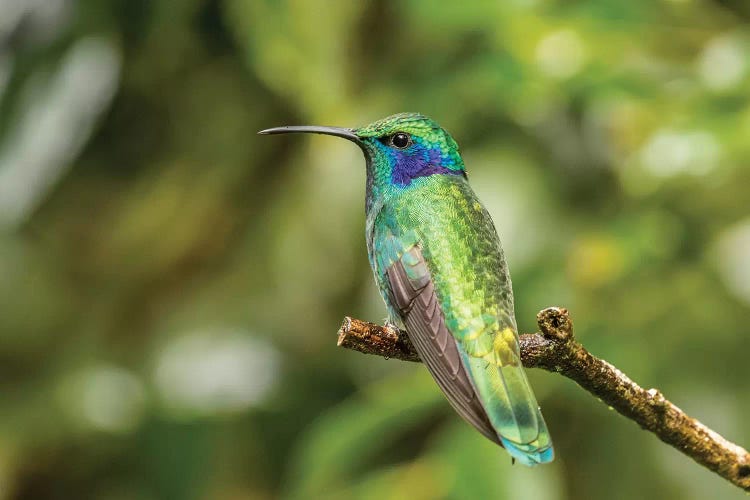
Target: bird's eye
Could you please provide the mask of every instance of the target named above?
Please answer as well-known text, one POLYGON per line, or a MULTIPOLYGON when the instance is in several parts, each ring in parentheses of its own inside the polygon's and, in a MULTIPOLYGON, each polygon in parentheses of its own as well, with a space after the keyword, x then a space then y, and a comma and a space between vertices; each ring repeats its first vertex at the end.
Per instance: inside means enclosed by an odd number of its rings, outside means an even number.
POLYGON ((411 138, 408 133, 401 132, 397 132, 390 137, 390 141, 391 145, 399 149, 404 149, 408 147, 412 142, 411 138))

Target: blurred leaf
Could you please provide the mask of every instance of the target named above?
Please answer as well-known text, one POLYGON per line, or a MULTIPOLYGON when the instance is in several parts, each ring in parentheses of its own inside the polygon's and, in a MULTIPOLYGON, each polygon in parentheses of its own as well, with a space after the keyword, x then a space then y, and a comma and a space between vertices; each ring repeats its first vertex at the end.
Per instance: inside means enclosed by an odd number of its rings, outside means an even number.
POLYGON ((433 413, 436 405, 445 402, 425 372, 417 372, 405 379, 387 379, 367 388, 353 398, 320 417, 307 432, 287 474, 289 498, 308 498, 332 495, 348 486, 354 472, 369 468, 368 463, 387 450, 403 446, 410 440, 409 433, 433 413))

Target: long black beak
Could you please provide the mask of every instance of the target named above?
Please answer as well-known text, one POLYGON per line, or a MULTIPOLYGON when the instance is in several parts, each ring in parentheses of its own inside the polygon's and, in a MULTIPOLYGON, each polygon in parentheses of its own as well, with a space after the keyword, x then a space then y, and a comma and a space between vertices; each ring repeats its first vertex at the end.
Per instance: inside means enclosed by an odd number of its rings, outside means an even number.
POLYGON ((284 126, 274 128, 266 129, 258 132, 258 134, 265 135, 292 133, 314 133, 334 136, 347 139, 361 146, 363 141, 354 133, 352 129, 338 127, 316 126, 284 126))

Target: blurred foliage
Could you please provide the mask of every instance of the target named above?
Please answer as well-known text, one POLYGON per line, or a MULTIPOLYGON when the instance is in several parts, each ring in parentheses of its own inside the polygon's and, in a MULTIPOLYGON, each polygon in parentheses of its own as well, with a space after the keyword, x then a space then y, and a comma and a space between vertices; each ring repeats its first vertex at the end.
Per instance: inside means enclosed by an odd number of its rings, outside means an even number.
POLYGON ((440 121, 460 142, 472 183, 495 217, 513 272, 520 329, 533 331, 536 310, 552 304, 571 308, 581 342, 647 387, 658 387, 678 405, 730 439, 750 445, 747 346, 750 290, 750 11, 745 0, 525 0, 458 2, 327 2, 319 0, 6 0, 0 3, 0 446, 0 499, 503 498, 523 499, 744 498, 743 494, 607 408, 562 377, 537 371, 530 374, 557 446, 555 464, 533 470, 511 465, 505 454, 457 419, 422 367, 337 350, 334 333, 344 314, 380 321, 386 313, 370 277, 363 236, 364 163, 353 145, 326 137, 258 137, 257 129, 286 124, 360 125, 398 111, 421 111, 440 121))

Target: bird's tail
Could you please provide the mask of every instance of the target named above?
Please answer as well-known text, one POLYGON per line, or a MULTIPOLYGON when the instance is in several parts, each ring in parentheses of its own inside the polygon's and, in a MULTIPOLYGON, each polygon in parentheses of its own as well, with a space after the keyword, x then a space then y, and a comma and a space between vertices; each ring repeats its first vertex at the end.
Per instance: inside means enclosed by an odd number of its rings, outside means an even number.
POLYGON ((463 352, 463 359, 486 413, 502 444, 511 455, 521 463, 531 466, 552 461, 554 454, 549 432, 520 361, 502 356, 498 358, 497 353, 491 353, 484 357, 470 356, 463 352))

